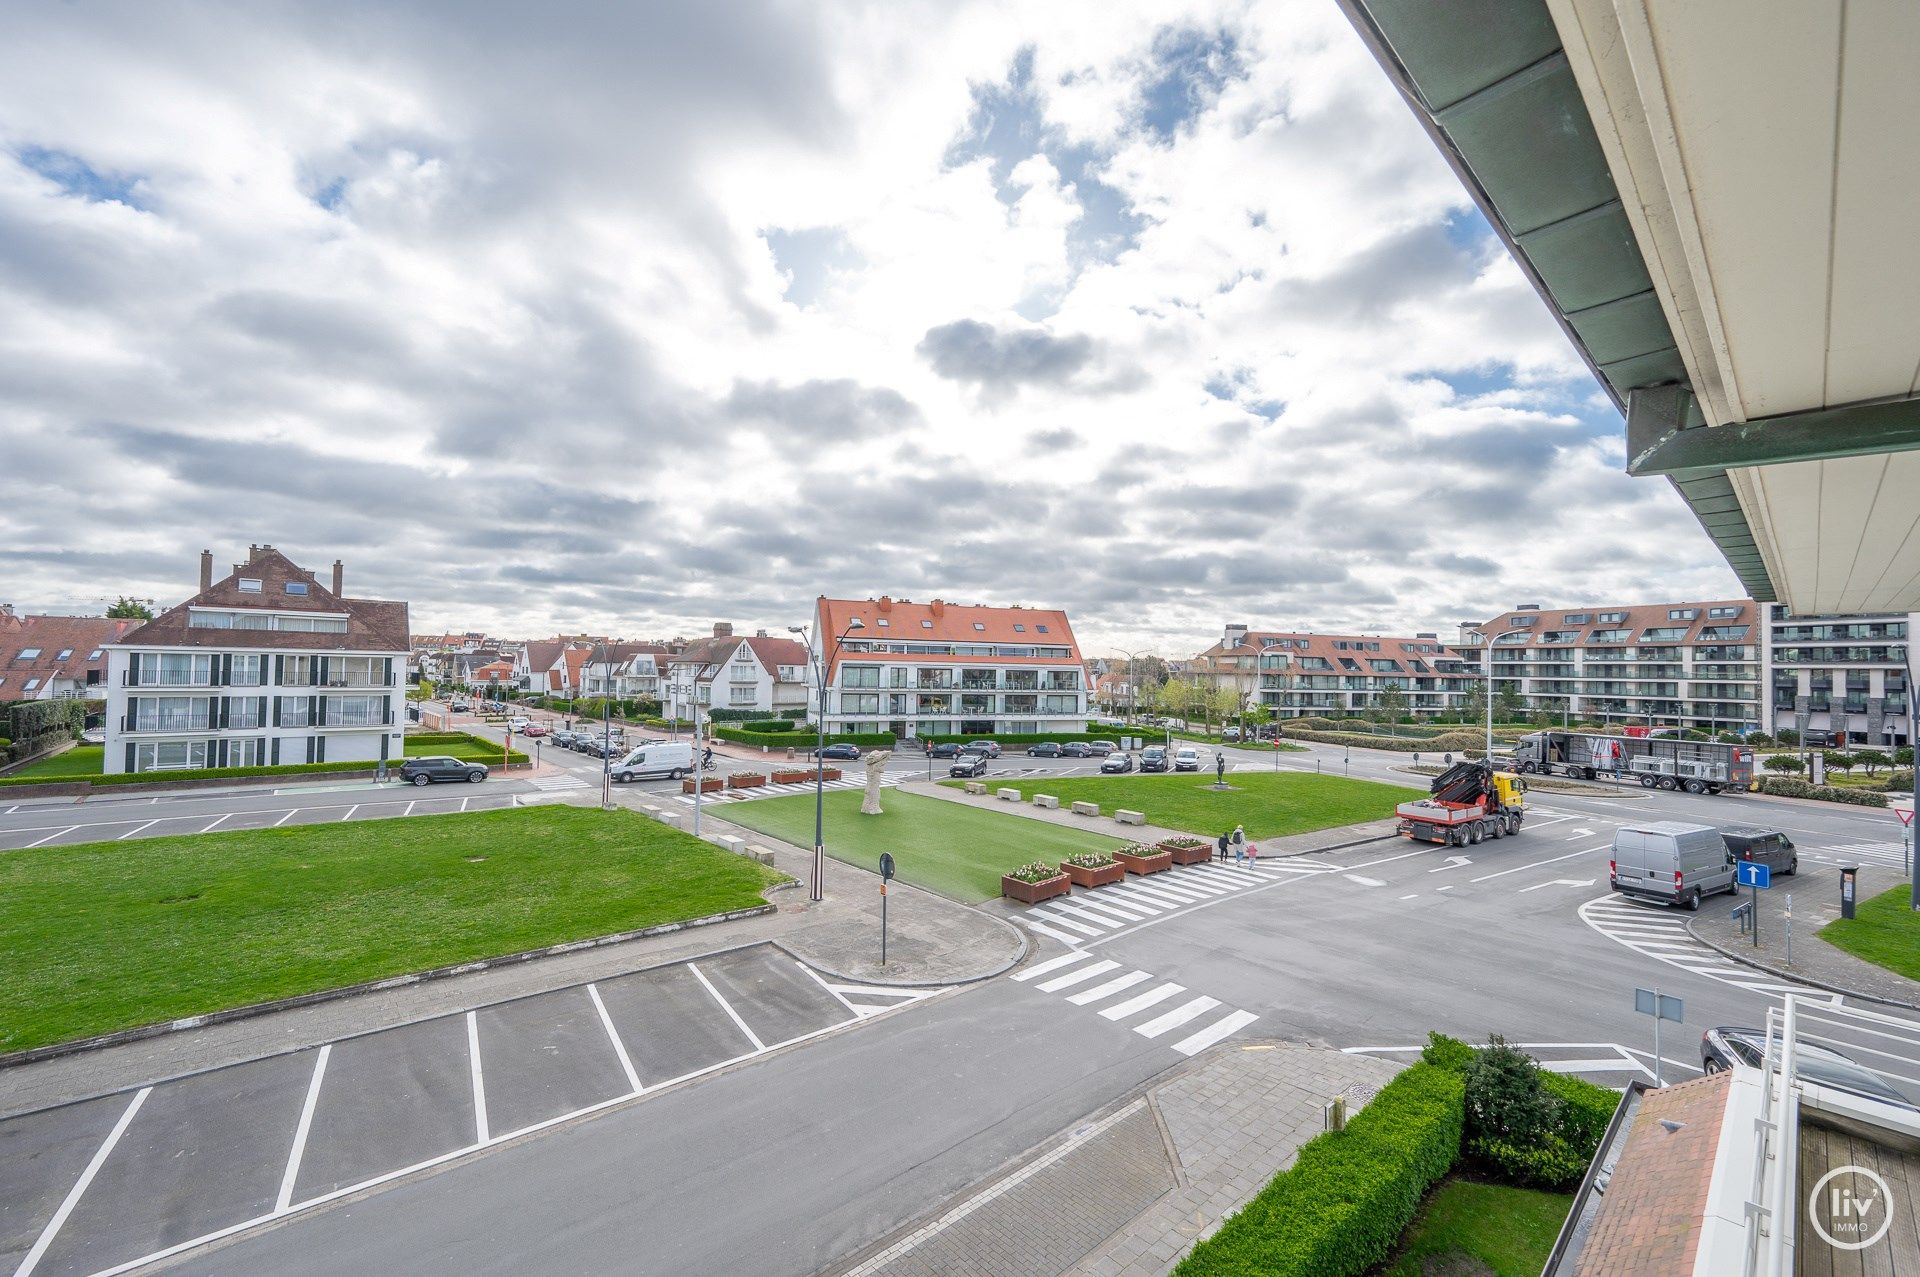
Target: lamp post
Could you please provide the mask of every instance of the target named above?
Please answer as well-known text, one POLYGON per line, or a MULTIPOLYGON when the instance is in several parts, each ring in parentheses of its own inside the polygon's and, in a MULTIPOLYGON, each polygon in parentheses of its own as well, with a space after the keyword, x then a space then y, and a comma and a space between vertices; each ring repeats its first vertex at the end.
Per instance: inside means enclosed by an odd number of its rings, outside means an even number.
MULTIPOLYGON (((613 803, 611 793, 611 772, 612 768, 610 727, 611 723, 611 697, 603 693, 603 736, 602 757, 603 765, 602 810, 613 810, 613 803)), ((608 663, 604 643, 596 649, 602 659, 599 663, 608 663)))
POLYGON ((809 901, 818 902, 824 898, 824 772, 825 725, 827 714, 826 679, 828 668, 841 646, 852 633, 865 628, 863 621, 857 617, 850 620, 846 630, 836 637, 831 651, 823 651, 815 658, 812 636, 805 627, 789 627, 789 632, 807 636, 810 660, 814 664, 818 702, 817 712, 816 787, 816 822, 813 852, 813 869, 809 892, 809 901))
POLYGON ((1466 633, 1478 635, 1485 641, 1483 660, 1486 706, 1486 735, 1485 758, 1491 769, 1493 752, 1493 704, 1494 694, 1492 664, 1493 648, 1498 640, 1512 634, 1526 634, 1531 632, 1525 628, 1510 628, 1491 635, 1479 629, 1467 629, 1466 633))

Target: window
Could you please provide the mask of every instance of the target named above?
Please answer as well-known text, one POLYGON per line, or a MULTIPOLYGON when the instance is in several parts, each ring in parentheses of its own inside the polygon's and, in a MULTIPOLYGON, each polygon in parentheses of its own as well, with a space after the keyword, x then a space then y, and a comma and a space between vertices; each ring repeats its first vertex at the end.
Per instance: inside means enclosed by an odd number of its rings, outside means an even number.
POLYGON ((882 617, 877 619, 876 624, 878 627, 885 628, 890 628, 890 619, 882 617))
POLYGON ((28 691, 32 691, 39 687, 41 679, 37 677, 27 679, 24 685, 24 690, 28 691))
POLYGON ((312 657, 303 655, 289 655, 282 659, 280 682, 281 686, 305 686, 311 684, 313 674, 312 657))
POLYGON ((984 632, 986 628, 985 624, 977 621, 973 623, 973 629, 978 632, 984 632))
POLYGON ((1043 634, 1049 633, 1049 629, 1047 625, 1041 624, 1036 624, 1035 628, 1036 632, 1043 634))
POLYGON ((1015 632, 1024 633, 1026 630, 1024 623, 1015 623, 1013 627, 1015 632))
POLYGON ((880 714, 880 697, 878 693, 859 693, 855 694, 843 693, 840 698, 839 711, 844 714, 880 714))
POLYGON ((309 593, 308 584, 304 582, 287 582, 284 587, 286 595, 305 596, 309 593))
POLYGON ((385 716, 385 698, 380 696, 331 696, 324 699, 324 726, 366 726, 383 724, 385 716))
POLYGON ((1734 606, 1723 606, 1709 609, 1709 618, 1714 619, 1731 619, 1739 616, 1744 609, 1734 606))
POLYGON ((233 685, 246 686, 259 686, 265 683, 265 659, 263 654, 237 654, 230 657, 229 676, 228 682, 233 685))
POLYGON ((1641 635, 1642 641, 1671 641, 1683 638, 1687 632, 1684 627, 1655 627, 1643 630, 1641 635))
POLYGON ((41 649, 36 647, 22 649, 17 653, 16 660, 25 660, 37 658, 41 655, 41 649))
POLYGON ((239 591, 245 593, 261 593, 263 586, 262 580, 255 578, 239 578, 237 583, 239 591))
POLYGON ((160 685, 208 685, 211 681, 211 656, 182 653, 145 653, 135 655, 136 683, 160 685))
POLYGON ((59 650, 55 659, 59 661, 64 661, 72 657, 73 649, 69 648, 59 650))
POLYGON ((229 745, 226 765, 232 767, 255 766, 265 765, 268 761, 264 754, 265 742, 257 738, 230 741, 229 745))
POLYGON ((96 648, 90 652, 87 659, 89 662, 99 660, 102 655, 102 649, 96 648))
POLYGON ((876 688, 880 687, 880 669, 876 666, 856 666, 851 665, 843 667, 841 686, 845 687, 876 688))
POLYGON ((1668 619, 1690 621, 1697 619, 1699 615, 1699 609, 1670 609, 1668 613, 1668 619))
POLYGON ((1592 616, 1587 613, 1572 613, 1564 616, 1561 624, 1571 626, 1579 626, 1589 624, 1592 616))
POLYGON ((207 729, 212 723, 212 700, 207 697, 172 696, 155 698, 143 697, 136 702, 136 708, 131 726, 135 731, 178 731, 207 729))
POLYGON ((1534 625, 1538 617, 1529 615, 1530 616, 1514 616, 1509 618, 1511 626, 1520 627, 1525 627, 1534 625))
POLYGON ((139 745, 136 749, 134 768, 136 772, 201 768, 207 766, 207 741, 163 741, 139 745))
POLYGON ((923 629, 931 630, 933 627, 932 621, 923 619, 921 625, 923 629))
POLYGON ((1598 614, 1597 621, 1602 624, 1619 624, 1626 622, 1627 616, 1626 612, 1607 612, 1598 614))

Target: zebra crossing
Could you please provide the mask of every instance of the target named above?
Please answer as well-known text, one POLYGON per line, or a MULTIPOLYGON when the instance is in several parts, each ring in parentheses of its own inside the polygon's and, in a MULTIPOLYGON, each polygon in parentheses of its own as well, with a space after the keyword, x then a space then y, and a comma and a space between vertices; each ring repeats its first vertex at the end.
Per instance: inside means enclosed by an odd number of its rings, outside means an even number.
POLYGON ((1583 904, 1577 912, 1588 926, 1617 943, 1670 966, 1770 997, 1793 993, 1808 998, 1837 1001, 1837 997, 1800 984, 1781 981, 1760 970, 1736 964, 1688 934, 1684 918, 1659 905, 1643 904, 1611 893, 1583 904))
POLYGON ((1135 1021, 1127 1026, 1140 1036, 1156 1041, 1181 1030, 1191 1029, 1166 1045, 1189 1057, 1233 1035, 1259 1018, 1256 1014, 1238 1008, 1225 1008, 1227 1013, 1201 1026, 1195 1023, 1223 1008, 1221 1001, 1202 995, 1181 998, 1191 991, 1176 983, 1162 982, 1144 970, 1127 970, 1121 962, 1094 959, 1094 955, 1078 948, 1012 975, 1010 979, 1045 995, 1062 995, 1069 1005, 1090 1009, 1104 1019, 1116 1023, 1135 1021), (1110 1000, 1139 988, 1143 990, 1114 1003, 1110 1000))
POLYGON ((539 775, 528 777, 528 783, 537 789, 547 792, 556 792, 587 788, 588 782, 575 773, 563 771, 557 774, 541 776, 539 775))
MULTIPOLYGON (((770 784, 747 789, 733 789, 710 792, 701 797, 702 805, 708 805, 718 802, 732 802, 794 794, 814 794, 816 786, 811 782, 804 783, 770 784)), ((841 779, 825 782, 823 788, 828 791, 848 789, 865 789, 865 778, 842 777, 841 779)), ((898 785, 903 777, 885 773, 880 781, 883 788, 898 785)), ((695 800, 692 794, 672 794, 672 799, 691 807, 695 800)))
POLYGON ((1335 871, 1335 867, 1294 858, 1262 862, 1254 859, 1243 866, 1214 863, 1178 867, 1166 872, 1141 877, 1129 876, 1116 884, 1075 890, 1071 895, 1042 902, 1015 914, 1013 919, 1038 934, 1077 947, 1093 939, 1104 938, 1147 920, 1239 892, 1335 871))
POLYGON ((1817 847, 1802 847, 1799 854, 1806 858, 1837 866, 1872 864, 1890 868, 1905 869, 1906 854, 1901 844, 1872 841, 1817 847))

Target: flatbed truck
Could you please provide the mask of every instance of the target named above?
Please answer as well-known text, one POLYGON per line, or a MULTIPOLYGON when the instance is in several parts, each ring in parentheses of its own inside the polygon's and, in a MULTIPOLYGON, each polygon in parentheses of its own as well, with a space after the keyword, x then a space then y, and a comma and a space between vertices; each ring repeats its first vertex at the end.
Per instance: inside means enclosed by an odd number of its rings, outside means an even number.
POLYGON ((1396 813, 1399 818, 1398 833, 1411 839, 1460 847, 1519 833, 1524 817, 1524 782, 1514 775, 1497 771, 1486 761, 1462 761, 1449 768, 1430 783, 1431 798, 1397 805, 1396 813))

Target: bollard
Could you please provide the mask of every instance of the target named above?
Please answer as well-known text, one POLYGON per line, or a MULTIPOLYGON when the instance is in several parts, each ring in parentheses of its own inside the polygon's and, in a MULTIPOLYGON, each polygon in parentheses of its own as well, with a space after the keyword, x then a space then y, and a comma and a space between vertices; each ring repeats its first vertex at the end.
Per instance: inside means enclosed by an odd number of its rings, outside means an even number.
POLYGON ((1323 1130, 1329 1132, 1340 1131, 1344 1129, 1346 1121, 1346 1096, 1336 1095, 1323 1108, 1323 1130))

